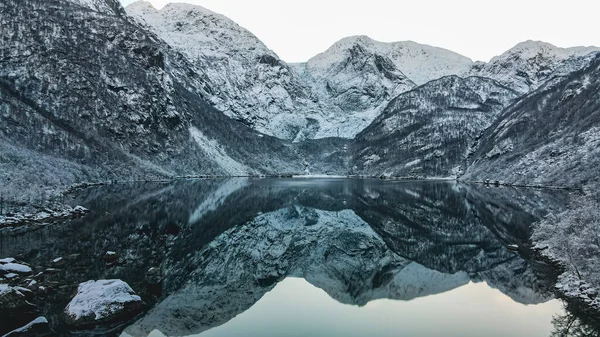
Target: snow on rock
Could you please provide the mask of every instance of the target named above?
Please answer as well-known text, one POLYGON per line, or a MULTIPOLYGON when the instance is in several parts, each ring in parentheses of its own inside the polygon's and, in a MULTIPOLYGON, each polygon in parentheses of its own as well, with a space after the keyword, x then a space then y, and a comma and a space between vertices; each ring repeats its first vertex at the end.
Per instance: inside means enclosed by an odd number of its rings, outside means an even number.
POLYGON ((2 337, 30 336, 46 335, 46 333, 50 333, 51 331, 48 320, 44 317, 38 317, 24 326, 14 330, 13 330, 2 337))
POLYGON ((116 320, 123 316, 127 316, 138 312, 142 307, 143 303, 140 297, 136 295, 130 286, 123 281, 114 279, 115 280, 108 280, 88 281, 80 284, 76 295, 67 306, 65 309, 66 320, 68 324, 79 326, 116 320))
POLYGON ((89 210, 81 206, 77 206, 73 208, 67 206, 62 209, 58 210, 46 209, 33 214, 29 213, 20 213, 9 216, 0 215, 0 227, 13 227, 36 224, 45 224, 63 221, 80 217, 90 212, 89 210))
POLYGON ((6 284, 0 284, 0 311, 7 310, 26 310, 36 307, 27 301, 26 296, 22 292, 17 289, 6 284))
POLYGON ((88 8, 95 11, 107 14, 122 14, 123 9, 117 0, 68 0, 71 2, 80 6, 88 8))
POLYGON ((23 274, 27 274, 32 272, 32 269, 28 266, 23 264, 15 263, 7 263, 5 264, 0 264, 0 271, 16 273, 23 274))

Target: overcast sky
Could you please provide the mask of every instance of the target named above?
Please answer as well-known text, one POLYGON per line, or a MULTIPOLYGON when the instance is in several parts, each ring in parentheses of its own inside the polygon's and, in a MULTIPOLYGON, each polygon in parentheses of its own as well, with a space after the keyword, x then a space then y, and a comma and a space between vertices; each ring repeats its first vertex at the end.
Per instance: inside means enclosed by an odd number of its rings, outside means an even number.
MULTIPOLYGON (((253 33, 287 62, 305 61, 326 49, 337 40, 350 35, 367 35, 374 39, 387 42, 409 40, 453 50, 473 59, 486 61, 524 40, 542 40, 562 47, 586 45, 600 45, 600 0, 571 0, 567 1, 545 0, 415 0, 406 1, 382 0, 309 0, 295 1, 273 0, 179 0, 185 2, 200 5, 230 18, 253 33)), ((160 8, 170 1, 166 0, 151 0, 155 7, 160 8)), ((126 5, 135 1, 129 0, 120 0, 126 5)))

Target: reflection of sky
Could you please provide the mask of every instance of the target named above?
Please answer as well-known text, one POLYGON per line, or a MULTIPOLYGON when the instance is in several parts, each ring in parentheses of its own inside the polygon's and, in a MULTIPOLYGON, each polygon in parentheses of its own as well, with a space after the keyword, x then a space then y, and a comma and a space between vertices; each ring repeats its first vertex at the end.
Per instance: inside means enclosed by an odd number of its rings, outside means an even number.
MULTIPOLYGON (((561 303, 556 300, 537 305, 523 305, 515 302, 499 291, 489 287, 484 283, 472 283, 445 293, 420 298, 410 301, 376 300, 363 307, 344 305, 332 299, 323 291, 311 285, 303 279, 288 278, 279 284, 251 308, 225 324, 198 335, 202 337, 229 337, 236 336, 255 337, 356 336, 414 336, 499 337, 509 336, 548 337, 552 329, 551 320, 553 315, 562 312, 561 303)), ((157 330, 149 336, 163 336, 157 330)))

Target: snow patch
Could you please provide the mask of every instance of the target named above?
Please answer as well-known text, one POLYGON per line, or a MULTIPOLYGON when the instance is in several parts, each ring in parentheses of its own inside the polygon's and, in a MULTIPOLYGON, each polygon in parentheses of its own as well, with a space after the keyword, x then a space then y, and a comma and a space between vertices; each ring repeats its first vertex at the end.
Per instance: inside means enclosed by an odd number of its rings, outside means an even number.
POLYGON ((189 132, 194 141, 197 143, 201 150, 205 152, 208 157, 211 158, 228 174, 232 176, 247 176, 251 171, 251 169, 237 161, 228 155, 226 151, 216 140, 212 140, 203 134, 200 130, 193 126, 190 126, 189 132))
POLYGON ((32 271, 32 269, 28 266, 22 264, 14 263, 6 263, 8 264, 4 264, 0 265, 0 270, 8 272, 19 273, 24 274, 33 272, 32 271))

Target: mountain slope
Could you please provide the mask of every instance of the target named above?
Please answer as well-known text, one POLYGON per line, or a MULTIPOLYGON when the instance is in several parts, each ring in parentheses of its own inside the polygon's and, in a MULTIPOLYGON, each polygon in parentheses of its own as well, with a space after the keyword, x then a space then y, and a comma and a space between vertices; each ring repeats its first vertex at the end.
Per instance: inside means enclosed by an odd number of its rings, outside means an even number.
POLYGON ((352 172, 361 175, 377 175, 411 177, 457 177, 465 168, 468 152, 475 139, 495 120, 501 110, 517 97, 516 93, 492 80, 478 77, 461 78, 456 76, 449 76, 428 83, 399 96, 390 103, 379 117, 356 138, 356 154, 352 161, 352 172))
POLYGON ((320 110, 318 103, 305 85, 301 83, 297 75, 255 36, 226 17, 196 5, 170 3, 160 10, 155 9, 150 2, 138 1, 126 7, 127 13, 151 29, 162 39, 177 50, 183 53, 197 68, 207 85, 205 96, 215 107, 231 117, 261 132, 286 139, 295 139, 300 131, 308 133, 303 137, 313 138, 314 132, 309 129, 318 127, 312 119, 317 118, 320 110))
POLYGON ((184 174, 211 174, 228 175, 300 172, 304 169, 301 158, 285 143, 275 138, 264 136, 229 118, 209 105, 202 97, 204 82, 189 61, 118 12, 99 12, 74 2, 61 0, 43 1, 32 0, 22 3, 12 1, 0 3, 0 19, 7 33, 0 36, 0 140, 2 148, 14 159, 2 173, 3 181, 14 183, 17 190, 23 184, 51 182, 67 185, 90 178, 119 179, 174 176, 184 174), (36 163, 43 155, 51 156, 69 169, 68 178, 38 177, 47 173, 36 163), (17 169, 16 161, 29 169, 24 172, 17 169))
POLYGON ((541 41, 526 41, 518 44, 504 53, 491 59, 488 63, 477 62, 470 71, 470 75, 492 78, 520 93, 525 94, 538 88, 558 72, 558 75, 563 75, 580 69, 581 63, 579 59, 584 58, 591 53, 600 51, 599 47, 583 47, 561 48, 541 41))
POLYGON ((592 183, 598 183, 598 172, 600 148, 600 56, 595 57, 587 67, 555 81, 551 81, 536 91, 524 97, 506 110, 481 138, 466 175, 466 179, 490 179, 522 184, 535 183, 577 187, 592 183))

